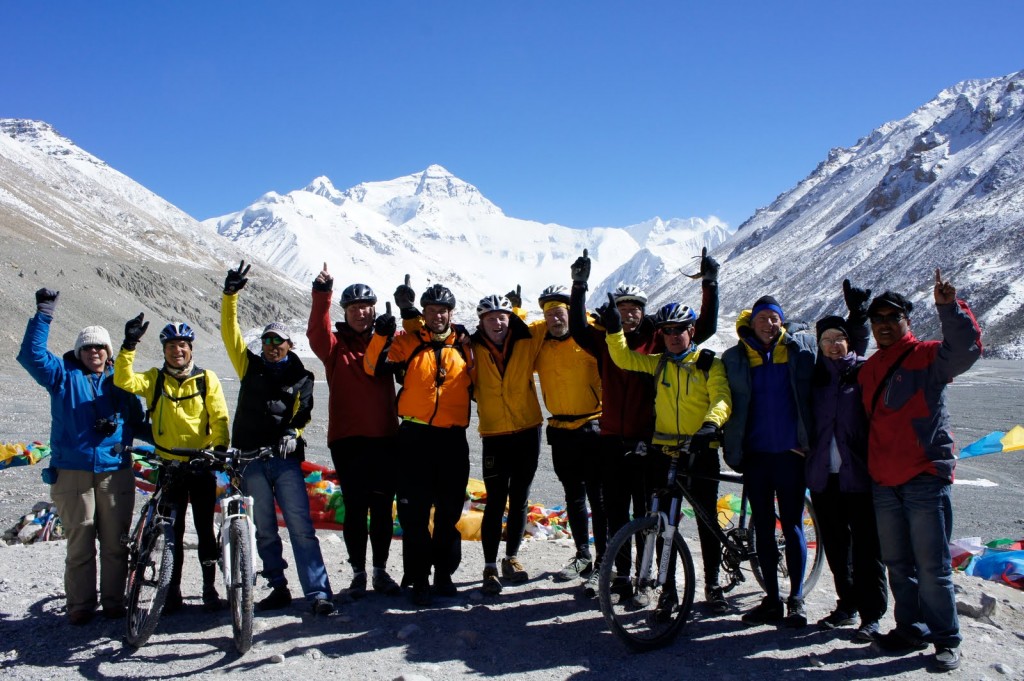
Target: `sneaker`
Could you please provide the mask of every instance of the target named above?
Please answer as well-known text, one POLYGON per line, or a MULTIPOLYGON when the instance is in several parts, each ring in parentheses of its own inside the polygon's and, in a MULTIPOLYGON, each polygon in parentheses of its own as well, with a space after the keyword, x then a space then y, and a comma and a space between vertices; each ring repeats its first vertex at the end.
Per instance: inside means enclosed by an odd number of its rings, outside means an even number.
POLYGON ((353 599, 359 599, 365 596, 367 591, 367 574, 365 570, 355 573, 351 582, 347 590, 347 595, 353 599))
POLYGON ((419 607, 425 607, 431 605, 432 600, 429 583, 426 578, 414 580, 411 592, 411 600, 413 604, 419 607))
POLYGON ((270 594, 256 604, 256 611, 267 611, 281 609, 291 606, 292 597, 287 586, 281 585, 273 588, 270 594))
POLYGON ((802 628, 807 626, 807 619, 803 598, 790 597, 787 601, 787 614, 783 621, 784 626, 791 628, 802 628))
POLYGON ((817 626, 822 629, 829 630, 837 628, 851 626, 856 623, 855 614, 835 608, 829 615, 817 621, 817 626))
POLYGON ((584 598, 592 598, 596 597, 599 585, 599 577, 598 570, 594 569, 584 583, 582 590, 582 594, 584 598))
POLYGON ((484 567, 483 576, 482 590, 484 594, 492 595, 496 595, 501 593, 503 587, 498 575, 498 570, 493 567, 484 567))
POLYGON ((565 567, 554 575, 555 582, 565 582, 590 575, 593 571, 593 563, 590 558, 577 555, 568 562, 565 567))
POLYGON ((436 575, 431 590, 434 595, 441 597, 454 597, 458 595, 458 590, 449 576, 445 575, 436 575))
POLYGON ((758 625, 779 622, 783 619, 784 613, 782 601, 778 598, 773 599, 766 596, 760 603, 741 617, 741 621, 745 624, 752 625, 758 625))
POLYGON ((937 671, 952 671, 960 667, 960 653, 958 647, 943 647, 937 646, 932 667, 937 671))
POLYGON ((202 595, 203 609, 207 612, 214 612, 219 610, 223 607, 223 603, 220 598, 216 588, 213 584, 204 586, 202 595))
POLYGON ((723 589, 719 586, 707 586, 705 589, 705 599, 709 608, 713 613, 720 614, 726 613, 729 609, 729 605, 725 597, 723 589))
POLYGON ((315 598, 312 604, 312 611, 314 615, 321 615, 323 616, 330 615, 335 612, 335 607, 332 601, 326 598, 315 598))
POLYGON ((644 586, 638 586, 635 591, 632 598, 632 606, 638 608, 645 608, 650 605, 651 599, 651 591, 650 587, 644 586))
POLYGON ((610 587, 610 592, 619 597, 620 602, 626 599, 632 598, 633 594, 633 585, 628 577, 618 576, 614 578, 610 587))
POLYGON ((884 634, 878 635, 875 640, 879 648, 884 651, 896 654, 902 654, 910 652, 923 650, 927 647, 927 643, 922 639, 918 637, 910 637, 894 629, 884 634))
POLYGON ((68 613, 68 621, 73 626, 83 626, 91 622, 94 617, 95 611, 91 609, 75 610, 68 613))
POLYGON ((390 596, 400 595, 401 588, 386 571, 375 571, 372 580, 372 588, 375 592, 390 596))
POLYGON ((168 594, 161 612, 166 615, 173 614, 181 610, 183 606, 183 598, 179 589, 172 589, 168 594))
POLYGON ((528 581, 529 577, 528 573, 516 557, 507 557, 501 560, 501 576, 514 584, 519 584, 528 581))
POLYGON ((678 597, 674 591, 665 591, 660 595, 653 617, 656 622, 663 623, 668 622, 671 618, 678 604, 678 597))
POLYGON ((878 621, 863 622, 852 637, 854 641, 871 643, 878 639, 880 629, 878 621))

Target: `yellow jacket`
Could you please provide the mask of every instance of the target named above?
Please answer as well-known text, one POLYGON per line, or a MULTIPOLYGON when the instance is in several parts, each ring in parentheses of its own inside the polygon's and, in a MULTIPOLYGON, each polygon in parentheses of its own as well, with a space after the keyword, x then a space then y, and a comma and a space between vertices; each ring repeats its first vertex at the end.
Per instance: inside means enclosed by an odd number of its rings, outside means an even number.
POLYGON ((535 365, 539 377, 545 406, 552 415, 547 421, 552 428, 575 429, 592 420, 599 418, 601 414, 601 383, 596 359, 580 347, 572 338, 567 336, 563 339, 546 337, 543 343, 535 365))
POLYGON ((707 421, 721 427, 728 420, 732 406, 731 395, 725 369, 720 359, 715 357, 707 376, 695 366, 698 353, 691 352, 679 361, 666 360, 660 375, 656 375, 661 354, 645 355, 629 350, 624 335, 621 331, 607 336, 606 340, 612 361, 622 369, 655 375, 656 394, 654 407, 656 420, 653 444, 672 445, 678 444, 680 435, 692 435, 707 421))
POLYGON ((474 376, 474 396, 478 404, 479 430, 481 436, 485 436, 514 433, 540 425, 543 420, 534 382, 534 366, 546 334, 546 324, 542 319, 528 325, 517 316, 510 315, 508 336, 503 349, 505 368, 501 371, 494 346, 486 339, 481 327, 471 336, 476 360, 474 376))
MULTIPOLYGON (((187 448, 196 449, 229 444, 229 415, 221 384, 213 371, 205 370, 207 394, 204 405, 198 386, 198 378, 204 375, 204 370, 196 369, 191 376, 180 382, 169 374, 164 377, 163 396, 157 401, 155 412, 152 416, 153 434, 158 453, 165 458, 186 460, 187 457, 172 456, 166 451, 175 448, 187 448)), ((142 396, 148 406, 152 402, 159 368, 154 367, 142 373, 136 373, 133 368, 135 351, 122 348, 116 358, 114 368, 114 384, 125 391, 142 396)))

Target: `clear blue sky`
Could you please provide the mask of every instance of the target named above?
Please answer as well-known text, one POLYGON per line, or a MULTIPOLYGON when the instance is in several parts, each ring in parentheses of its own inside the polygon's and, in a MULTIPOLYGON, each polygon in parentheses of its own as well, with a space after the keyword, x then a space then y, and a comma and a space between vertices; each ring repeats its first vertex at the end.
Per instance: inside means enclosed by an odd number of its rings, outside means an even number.
POLYGON ((964 79, 996 77, 1024 69, 1024 2, 993 0, 983 5, 951 1, 623 2, 425 2, 376 0, 369 2, 8 2, 0 15, 0 116, 44 119, 82 147, 200 219, 238 210, 269 190, 287 193, 323 173, 342 189, 363 181, 390 179, 438 163, 476 186, 511 216, 576 226, 627 225, 652 217, 720 216, 734 227, 807 175, 833 146, 849 146, 885 121, 902 118, 946 87, 964 79))

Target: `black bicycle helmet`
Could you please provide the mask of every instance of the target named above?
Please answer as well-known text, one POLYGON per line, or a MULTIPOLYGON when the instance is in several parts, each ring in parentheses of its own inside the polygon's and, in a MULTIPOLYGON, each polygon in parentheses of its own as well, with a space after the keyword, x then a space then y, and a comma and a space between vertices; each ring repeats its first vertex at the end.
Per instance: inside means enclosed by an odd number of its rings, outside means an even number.
POLYGON ((450 290, 446 287, 440 284, 434 284, 425 290, 422 294, 420 300, 421 307, 425 307, 429 305, 439 305, 447 307, 450 310, 455 308, 456 304, 456 299, 450 290))
POLYGON ((351 304, 360 303, 366 303, 375 304, 377 301, 377 297, 373 291, 367 284, 357 283, 349 286, 344 289, 341 296, 340 303, 341 307, 344 308, 351 304))
POLYGON ((567 305, 571 302, 568 288, 563 285, 551 285, 544 289, 541 293, 538 299, 538 303, 542 307, 549 302, 555 301, 563 303, 567 305))
POLYGON ((654 323, 657 328, 670 325, 676 325, 691 326, 696 323, 698 316, 690 307, 677 303, 668 303, 660 308, 654 317, 654 323))

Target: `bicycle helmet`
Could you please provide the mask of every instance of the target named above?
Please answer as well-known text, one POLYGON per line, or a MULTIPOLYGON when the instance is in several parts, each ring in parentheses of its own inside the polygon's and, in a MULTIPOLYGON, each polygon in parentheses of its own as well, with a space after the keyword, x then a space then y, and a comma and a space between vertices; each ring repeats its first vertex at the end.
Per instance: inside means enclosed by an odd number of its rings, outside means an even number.
POLYGON ((544 289, 541 293, 538 299, 538 303, 542 307, 549 302, 560 302, 567 305, 571 302, 568 288, 563 285, 551 285, 544 289))
POLYGON ((477 311, 478 317, 482 317, 486 314, 492 312, 504 312, 509 314, 513 314, 512 304, 506 296, 490 295, 480 300, 477 307, 477 311))
POLYGON ((440 284, 434 284, 424 291, 420 299, 421 308, 430 305, 439 305, 447 307, 450 310, 455 308, 456 304, 456 299, 450 290, 446 287, 440 284))
POLYGON ((195 339, 195 334, 191 327, 186 323, 169 323, 160 331, 160 340, 162 344, 176 340, 185 340, 191 345, 195 339))
POLYGON ((341 296, 340 303, 341 307, 344 308, 351 304, 360 303, 367 303, 374 304, 378 301, 374 292, 367 284, 357 283, 349 286, 344 289, 341 296))
POLYGON ((696 322, 698 317, 690 307, 677 303, 668 303, 660 308, 654 317, 654 323, 657 328, 669 325, 675 325, 692 326, 696 322))
POLYGON ((634 302, 642 307, 646 305, 647 301, 647 295, 639 287, 632 285, 623 285, 618 286, 612 293, 613 298, 616 304, 623 302, 634 302))

